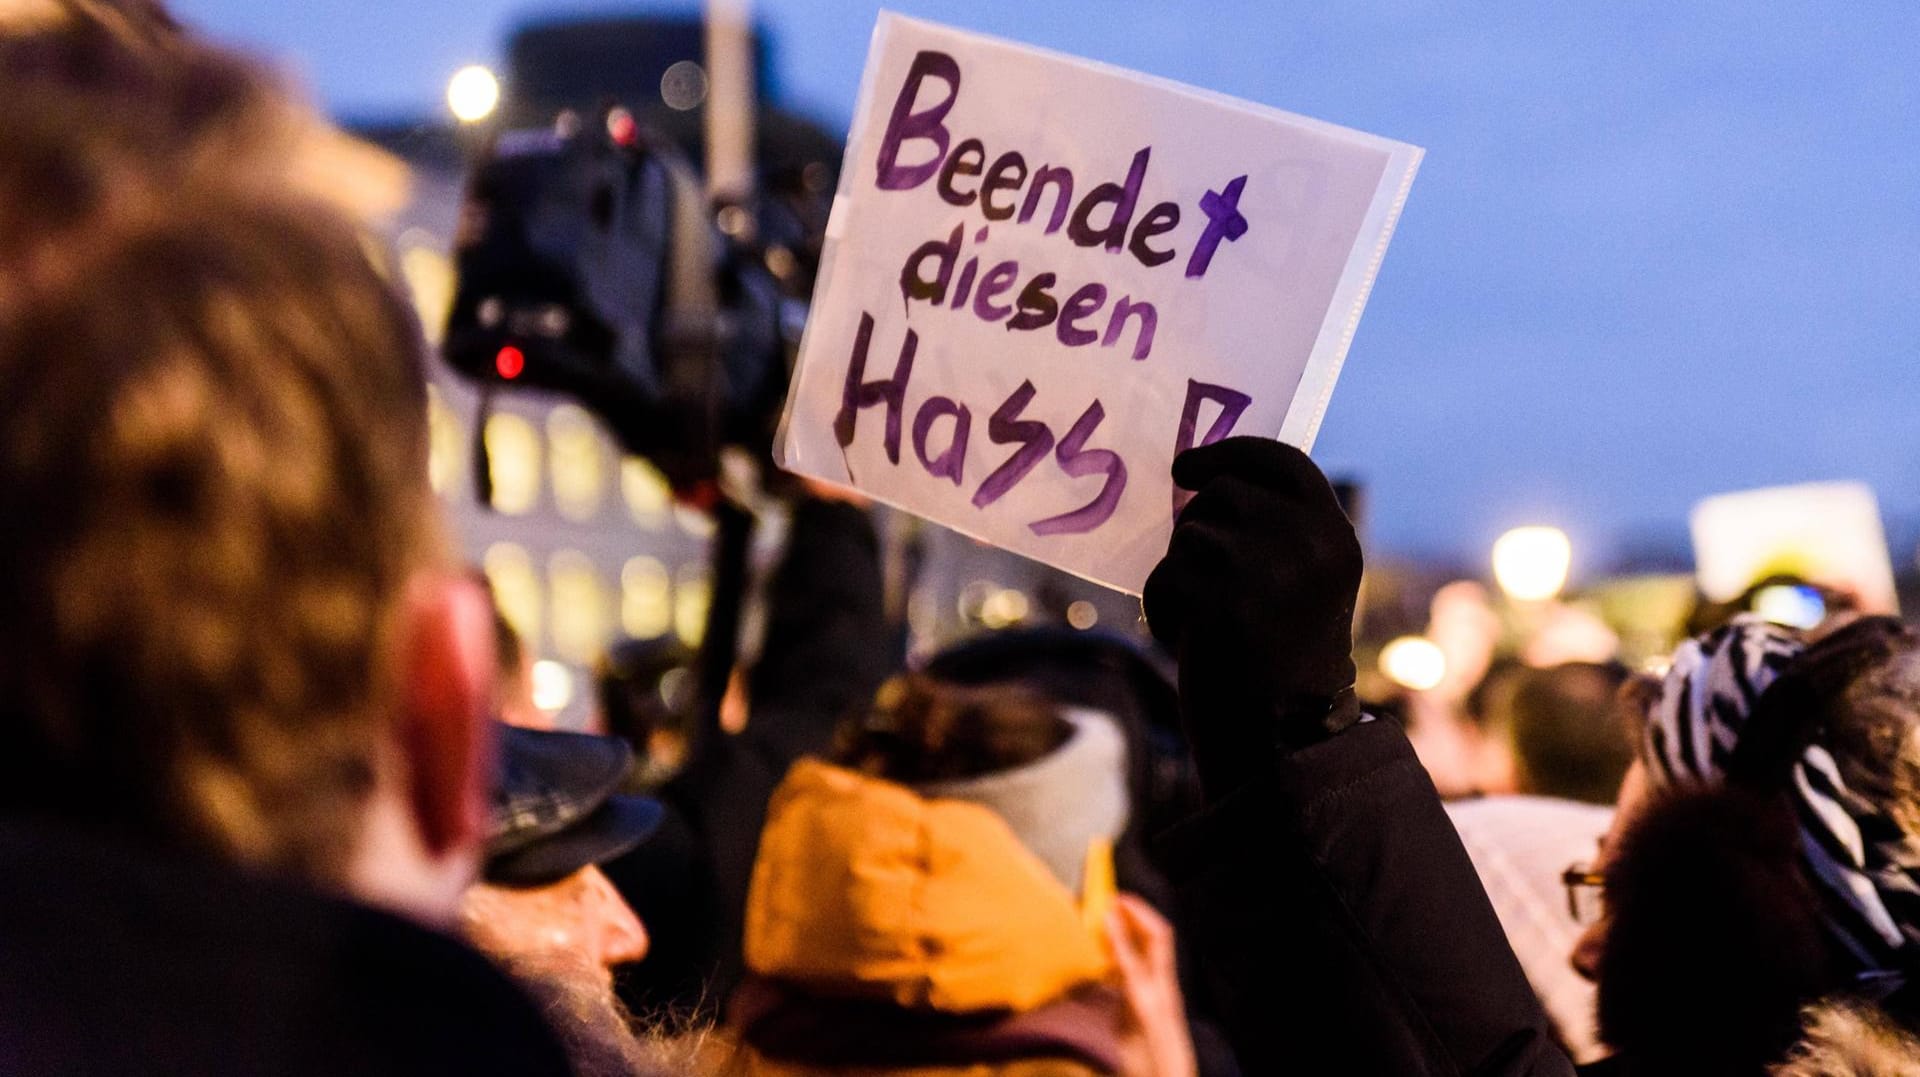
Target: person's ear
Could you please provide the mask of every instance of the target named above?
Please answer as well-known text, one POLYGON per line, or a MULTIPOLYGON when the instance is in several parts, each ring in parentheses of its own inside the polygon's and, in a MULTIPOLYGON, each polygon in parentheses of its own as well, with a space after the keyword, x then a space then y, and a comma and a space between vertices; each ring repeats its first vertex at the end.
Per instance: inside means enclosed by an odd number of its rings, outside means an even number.
POLYGON ((494 756, 493 702, 495 665, 492 607, 488 596, 475 581, 457 574, 424 574, 411 583, 398 666, 402 680, 398 734, 414 820, 424 848, 437 857, 483 841, 494 756))

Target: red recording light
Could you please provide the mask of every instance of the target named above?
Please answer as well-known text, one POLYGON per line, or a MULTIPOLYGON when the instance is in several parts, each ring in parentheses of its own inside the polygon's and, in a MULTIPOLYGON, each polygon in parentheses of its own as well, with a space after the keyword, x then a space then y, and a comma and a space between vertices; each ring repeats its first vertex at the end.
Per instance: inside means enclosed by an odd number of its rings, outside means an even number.
POLYGON ((610 112, 607 119, 608 133, 615 144, 624 147, 632 147, 638 140, 638 123, 629 111, 623 108, 616 108, 610 112))
POLYGON ((525 359, 523 352, 515 346, 509 345, 502 347, 496 355, 495 368, 501 378, 509 380, 515 379, 524 371, 525 359))

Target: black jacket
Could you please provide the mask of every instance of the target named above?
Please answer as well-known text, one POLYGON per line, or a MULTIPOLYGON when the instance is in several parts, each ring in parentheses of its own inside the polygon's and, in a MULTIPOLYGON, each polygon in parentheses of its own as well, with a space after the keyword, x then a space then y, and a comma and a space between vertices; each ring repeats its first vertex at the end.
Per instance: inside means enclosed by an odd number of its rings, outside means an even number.
POLYGON ((518 990, 485 959, 457 941, 383 912, 213 863, 160 854, 142 845, 55 825, 8 819, 0 828, 0 1073, 130 1077, 165 1074, 201 1077, 473 1074, 560 1075, 571 1071, 553 1036, 518 990))
POLYGON ((1297 751, 1277 751, 1267 771, 1170 835, 1168 847, 1203 981, 1247 1073, 1569 1075, 1574 1068, 1559 1048, 1428 777, 1395 724, 1372 720, 1297 751))
POLYGON ((737 736, 717 729, 696 730, 687 765, 660 793, 671 813, 661 835, 603 868, 616 887, 631 901, 659 944, 644 962, 620 971, 621 1000, 637 1013, 671 1011, 717 1017, 717 1008, 742 975, 741 945, 747 892, 768 802, 791 764, 802 755, 828 753, 838 722, 869 702, 882 680, 899 666, 899 648, 885 619, 879 541, 869 513, 849 503, 806 499, 794 508, 788 548, 767 589, 765 641, 749 682, 751 707, 747 728, 737 736))

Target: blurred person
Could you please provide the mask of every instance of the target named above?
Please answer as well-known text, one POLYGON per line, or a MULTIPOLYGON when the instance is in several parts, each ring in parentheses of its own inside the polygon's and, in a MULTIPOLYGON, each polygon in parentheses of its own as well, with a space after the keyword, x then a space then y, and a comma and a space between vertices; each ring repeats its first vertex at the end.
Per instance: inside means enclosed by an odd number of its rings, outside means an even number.
POLYGON ((770 798, 797 758, 830 752, 839 723, 866 708, 880 682, 900 664, 898 640, 885 618, 879 537, 864 505, 818 485, 806 487, 792 507, 788 541, 765 590, 765 629, 757 658, 735 677, 746 685, 746 724, 738 732, 723 728, 718 710, 696 699, 698 720, 687 725, 685 762, 655 793, 671 809, 659 836, 604 867, 611 880, 659 936, 649 960, 622 970, 618 984, 622 999, 637 1013, 669 1015, 676 1020, 710 1020, 742 974, 741 948, 748 891, 770 798))
MULTIPOLYGON (((49 125, 83 123, 100 136, 96 145, 138 150, 145 169, 165 169, 180 179, 203 176, 225 186, 310 198, 365 224, 389 219, 407 203, 406 165, 340 132, 308 106, 287 82, 269 68, 186 32, 159 0, 18 0, 0 7, 0 70, 15 95, 28 89, 42 95, 42 120, 49 125)), ((0 236, 17 240, 47 232, 17 226, 0 205, 0 236)), ((91 205, 92 210, 131 211, 139 204, 130 197, 138 184, 122 183, 114 206, 91 205)))
POLYGON ((687 730, 694 710, 695 654, 675 639, 664 638, 656 640, 623 639, 609 648, 597 671, 597 691, 602 725, 609 734, 623 738, 633 747, 637 763, 629 784, 633 792, 657 789, 685 762, 687 730))
POLYGON ((1599 805, 1612 805, 1634 754, 1631 731, 1619 712, 1617 698, 1629 672, 1616 663, 1570 662, 1541 669, 1512 661, 1497 663, 1467 699, 1467 710, 1484 744, 1477 790, 1489 794, 1517 794, 1599 805))
POLYGON ((1573 662, 1529 672, 1517 687, 1510 716, 1511 726, 1503 731, 1512 745, 1517 792, 1593 804, 1611 804, 1634 754, 1627 731, 1616 709, 1617 696, 1629 673, 1617 663, 1573 662))
POLYGON ((1199 803, 1199 794, 1178 716, 1177 693, 1165 655, 1117 633, 1041 625, 989 631, 952 643, 926 660, 923 671, 943 682, 964 685, 1015 684, 1057 705, 1085 708, 1113 717, 1127 737, 1129 799, 1133 807, 1127 834, 1139 836, 1143 855, 1147 839, 1186 817, 1199 803))
POLYGON ((219 143, 224 119, 189 135, 188 113, 219 103, 192 96, 156 65, 151 100, 107 95, 115 70, 83 72, 90 86, 73 92, 8 64, 0 78, 0 360, 0 602, 10 643, 0 667, 0 867, 17 884, 0 890, 0 1069, 7 1072, 265 1074, 567 1073, 566 1059, 528 1001, 481 957, 446 934, 481 859, 490 750, 491 637, 485 596, 446 558, 426 474, 424 346, 408 306, 380 279, 351 229, 327 211, 260 184, 225 186, 182 160, 219 143), (128 133, 171 109, 180 125, 128 133))
POLYGON ((1172 932, 1144 901, 1113 894, 1107 850, 1127 823, 1124 742, 1110 717, 1061 709, 1008 687, 964 688, 913 675, 888 684, 869 713, 847 728, 833 764, 805 759, 794 767, 772 803, 749 898, 745 955, 752 974, 729 1003, 729 1025, 742 1046, 737 1070, 750 1074, 1131 1074, 1187 1077, 1195 1071, 1174 967, 1172 932))
POLYGON ((1628 729, 1618 710, 1617 695, 1628 674, 1623 667, 1578 662, 1541 670, 1510 662, 1496 664, 1467 701, 1493 761, 1478 784, 1490 795, 1447 802, 1447 810, 1511 944, 1563 1044, 1578 1063, 1596 1060, 1605 1055, 1594 1024, 1594 986, 1570 966, 1581 928, 1568 914, 1562 877, 1567 864, 1588 856, 1611 823, 1610 805, 1633 754, 1628 729))
POLYGON ((1505 627, 1488 587, 1474 580, 1455 580, 1439 588, 1431 599, 1425 636, 1439 648, 1445 659, 1441 681, 1429 690, 1405 693, 1390 703, 1374 700, 1376 713, 1385 713, 1389 705, 1407 732, 1408 739, 1443 797, 1471 796, 1483 791, 1487 758, 1485 740, 1466 719, 1472 715, 1465 701, 1475 687, 1495 679, 1494 671, 1504 662, 1495 655, 1505 627))
POLYGON ((500 726, 500 761, 492 795, 483 877, 462 898, 462 921, 468 933, 491 953, 522 954, 551 949, 581 953, 602 969, 644 958, 649 944, 645 928, 596 866, 639 846, 658 830, 666 810, 657 801, 618 793, 633 760, 630 748, 617 738, 500 726))
MULTIPOLYGON (((1554 1042, 1436 800, 1397 729, 1365 718, 1351 700, 1350 601, 1359 576, 1358 546, 1316 467, 1303 454, 1276 443, 1232 438, 1178 458, 1174 479, 1195 493, 1144 593, 1149 625, 1180 657, 1182 706, 1210 807, 1177 841, 1193 864, 1182 895, 1208 909, 1198 946, 1225 988, 1235 1047, 1258 1072, 1283 1072, 1289 1061, 1316 1072, 1567 1074, 1572 1065, 1554 1042)), ((1622 698, 1646 715, 1640 757, 1628 771, 1600 864, 1568 873, 1570 901, 1600 888, 1603 914, 1575 957, 1598 977, 1600 1030, 1616 1054, 1588 1069, 1595 1074, 1757 1074, 1791 1056, 1808 1004, 1867 1006, 1904 1032, 1914 1028, 1915 823, 1920 817, 1920 645, 1898 621, 1865 617, 1813 639, 1750 617, 1680 649, 1665 682, 1634 682, 1622 698)))
MULTIPOLYGON (((1529 667, 1516 657, 1502 656, 1491 662, 1483 676, 1465 695, 1460 705, 1463 716, 1472 729, 1471 791, 1467 796, 1517 793, 1520 789, 1519 763, 1513 742, 1515 698, 1528 678, 1529 667)), ((1605 795, 1608 803, 1617 789, 1617 782, 1605 795)), ((1623 731, 1621 738, 1624 744, 1627 738, 1623 731)))
POLYGON ((1920 640, 1893 618, 1866 617, 1814 636, 1745 614, 1679 649, 1663 681, 1643 684, 1632 694, 1645 718, 1640 753, 1622 788, 1615 824, 1592 867, 1569 872, 1569 883, 1600 884, 1601 913, 1580 943, 1576 963, 1598 981, 1600 1032, 1618 1051, 1613 1072, 1755 1072, 1786 1057, 1803 1035, 1803 1011, 1816 1002, 1847 1004, 1909 1032, 1920 1026, 1913 976, 1920 961, 1920 640))
POLYGON ((672 1072, 662 1037, 636 1035, 613 992, 612 968, 645 958, 650 941, 645 927, 597 866, 634 848, 657 832, 665 812, 659 802, 618 794, 631 763, 631 750, 616 738, 502 726, 482 878, 462 897, 461 925, 468 938, 503 965, 541 1005, 581 1077, 641 1077, 672 1072))
MULTIPOLYGON (((1163 864, 1153 854, 1151 841, 1198 808, 1199 794, 1191 760, 1179 722, 1177 693, 1164 655, 1133 639, 1115 633, 1041 625, 984 632, 946 647, 926 661, 922 671, 946 683, 977 686, 1013 685, 1036 694, 1053 706, 1085 708, 1114 719, 1126 738, 1129 819, 1113 848, 1117 885, 1152 904, 1163 915, 1173 918, 1176 936, 1183 933, 1163 864)), ((1227 1077, 1240 1071, 1222 1035, 1200 1008, 1188 1008, 1202 1077, 1227 1077)), ((1197 986, 1198 969, 1182 954, 1182 985, 1197 986)))

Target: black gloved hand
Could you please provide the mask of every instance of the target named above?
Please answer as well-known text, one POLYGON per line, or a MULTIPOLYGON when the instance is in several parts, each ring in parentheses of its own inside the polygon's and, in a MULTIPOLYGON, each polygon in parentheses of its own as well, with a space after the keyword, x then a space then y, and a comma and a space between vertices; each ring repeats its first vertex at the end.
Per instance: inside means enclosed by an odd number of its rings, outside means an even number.
POLYGON ((1175 484, 1197 492, 1178 518, 1166 555, 1144 584, 1143 603, 1150 630, 1178 661, 1181 708, 1204 789, 1213 800, 1238 787, 1269 762, 1277 746, 1309 744, 1358 720, 1351 624, 1363 567, 1358 539, 1326 478, 1304 452, 1276 441, 1242 435, 1182 453, 1172 465, 1175 484))

